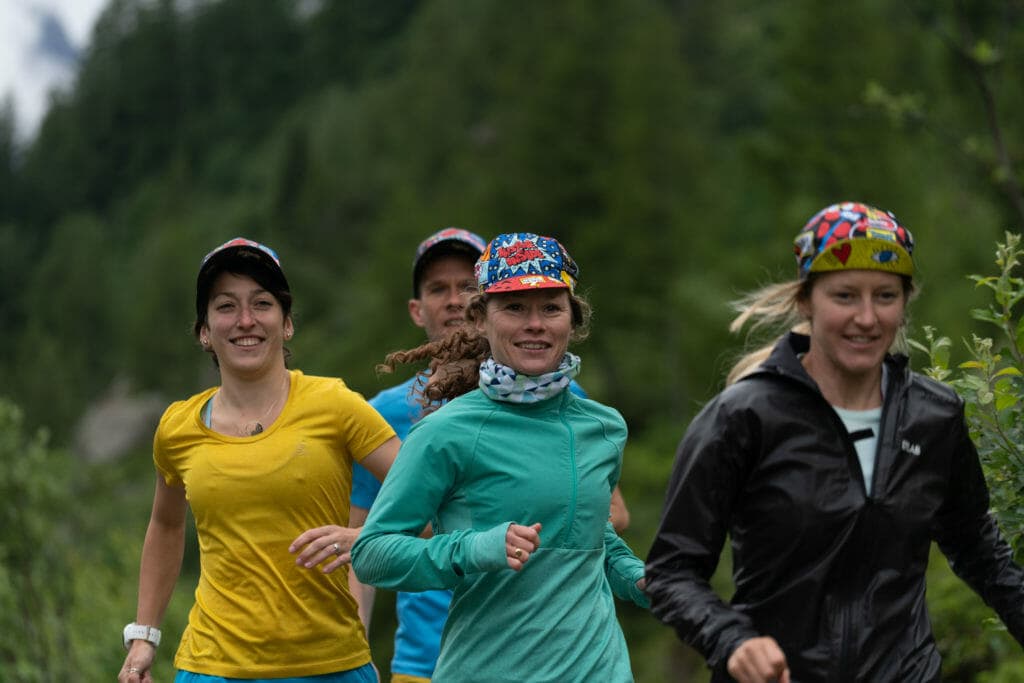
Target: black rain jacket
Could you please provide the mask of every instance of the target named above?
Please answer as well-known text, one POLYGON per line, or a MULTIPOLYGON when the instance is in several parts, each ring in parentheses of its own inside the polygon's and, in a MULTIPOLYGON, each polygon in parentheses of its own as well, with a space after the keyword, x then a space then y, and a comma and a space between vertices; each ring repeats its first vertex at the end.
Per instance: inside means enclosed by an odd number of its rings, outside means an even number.
POLYGON ((871 496, 867 495, 854 445, 841 421, 802 366, 797 355, 808 350, 808 337, 793 333, 782 339, 762 366, 712 399, 691 423, 679 447, 669 485, 662 520, 647 561, 646 577, 652 612, 706 657, 715 681, 732 681, 725 669, 728 658, 745 639, 765 635, 775 638, 785 654, 794 682, 914 683, 940 680, 940 662, 925 602, 925 576, 931 540, 935 540, 957 574, 994 608, 1019 643, 1024 637, 1024 577, 988 511, 989 494, 963 415, 963 402, 949 387, 908 370, 905 357, 890 357, 871 496), (735 593, 728 605, 709 586, 727 535, 732 539, 735 593))

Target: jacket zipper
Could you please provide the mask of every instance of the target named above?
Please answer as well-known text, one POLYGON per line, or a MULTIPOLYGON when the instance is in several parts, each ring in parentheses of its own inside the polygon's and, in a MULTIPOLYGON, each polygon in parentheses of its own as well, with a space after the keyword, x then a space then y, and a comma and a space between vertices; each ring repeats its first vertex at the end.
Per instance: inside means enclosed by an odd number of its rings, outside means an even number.
POLYGON ((839 661, 839 668, 838 672, 840 681, 855 681, 855 676, 850 678, 850 670, 849 661, 851 658, 851 649, 849 644, 853 630, 850 606, 844 595, 842 602, 842 626, 839 661))
MULTIPOLYGON (((879 481, 883 451, 890 454, 889 459, 894 459, 902 448, 897 441, 906 408, 908 385, 908 372, 904 366, 896 365, 889 368, 890 374, 883 403, 875 465, 872 477, 872 495, 867 495, 867 486, 852 442, 847 439, 848 451, 852 450, 858 469, 861 473, 862 491, 867 505, 871 505, 879 491, 875 486, 879 481)), ((851 635, 855 630, 852 607, 845 595, 845 591, 841 591, 836 598, 837 607, 841 612, 840 638, 837 668, 833 670, 836 682, 855 681, 857 669, 848 667, 848 661, 851 657, 851 635)), ((775 365, 771 374, 794 381, 823 398, 816 386, 797 373, 791 372, 783 365, 775 365)), ((833 409, 833 420, 845 430, 845 426, 833 409)))
MULTIPOLYGON (((895 433, 901 420, 901 415, 893 412, 901 412, 905 402, 902 397, 906 387, 906 383, 890 376, 883 403, 872 477, 871 493, 868 494, 867 483, 853 444, 849 442, 849 450, 853 450, 853 456, 861 473, 866 508, 872 506, 879 491, 877 487, 883 469, 880 465, 883 453, 893 450, 885 445, 889 443, 895 443, 895 433)), ((851 641, 856 630, 852 612, 852 604, 846 599, 845 590, 841 601, 842 619, 838 673, 840 681, 855 681, 857 668, 851 665, 851 641)), ((855 573, 860 573, 861 569, 854 569, 855 573)))

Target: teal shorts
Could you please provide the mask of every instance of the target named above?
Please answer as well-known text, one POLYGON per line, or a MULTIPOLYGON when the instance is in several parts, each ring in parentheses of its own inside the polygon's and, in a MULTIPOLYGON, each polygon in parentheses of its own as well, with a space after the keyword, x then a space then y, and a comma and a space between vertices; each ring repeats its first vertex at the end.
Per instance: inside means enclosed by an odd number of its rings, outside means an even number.
POLYGON ((377 675, 372 665, 369 663, 358 668, 340 672, 311 676, 302 677, 245 679, 220 677, 179 670, 175 678, 175 683, 377 683, 377 675))

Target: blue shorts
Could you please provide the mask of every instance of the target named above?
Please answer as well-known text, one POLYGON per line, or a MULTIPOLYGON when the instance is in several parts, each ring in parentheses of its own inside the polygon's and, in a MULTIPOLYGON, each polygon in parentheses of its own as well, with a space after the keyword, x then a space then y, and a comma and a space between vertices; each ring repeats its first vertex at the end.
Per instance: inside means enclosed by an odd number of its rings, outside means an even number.
POLYGON ((312 676, 280 678, 264 678, 252 679, 228 678, 195 673, 179 669, 175 678, 175 683, 313 683, 377 683, 377 674, 371 663, 367 664, 358 668, 340 672, 312 676))

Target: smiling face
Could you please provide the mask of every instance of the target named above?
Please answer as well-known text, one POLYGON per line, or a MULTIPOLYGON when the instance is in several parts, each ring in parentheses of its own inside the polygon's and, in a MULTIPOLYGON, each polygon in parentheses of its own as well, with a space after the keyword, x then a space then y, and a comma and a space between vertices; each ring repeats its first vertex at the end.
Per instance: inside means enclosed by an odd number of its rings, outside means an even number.
POLYGON ((467 255, 459 254, 452 254, 437 258, 429 263, 424 270, 419 282, 419 297, 408 300, 409 314, 415 324, 425 330, 428 340, 435 341, 441 338, 453 328, 464 323, 464 310, 469 297, 478 290, 473 268, 474 261, 467 255))
POLYGON ((809 298, 801 304, 801 311, 811 322, 811 347, 804 359, 805 366, 817 382, 832 384, 862 380, 866 377, 880 376, 882 362, 903 322, 907 298, 902 277, 891 273, 868 270, 848 270, 821 274, 813 284, 809 298))
POLYGON ((206 320, 200 330, 200 337, 208 340, 211 349, 216 355, 221 371, 237 375, 257 375, 268 370, 284 366, 284 340, 290 338, 294 330, 290 316, 286 317, 278 300, 253 279, 247 276, 222 272, 215 279, 210 289, 206 320))
POLYGON ((539 375, 557 369, 563 358, 573 331, 573 320, 568 289, 538 289, 490 295, 486 307, 486 317, 477 323, 477 328, 488 340, 493 357, 498 362, 526 375, 539 375))

